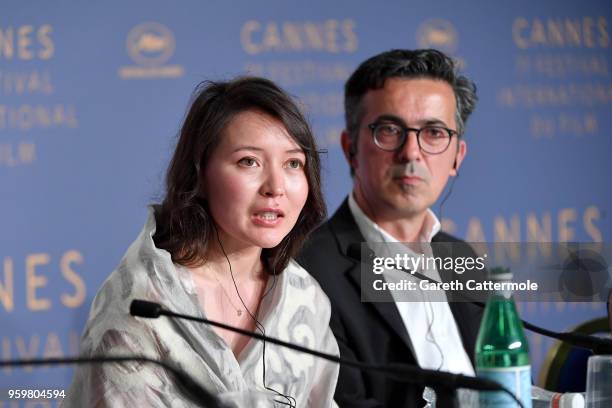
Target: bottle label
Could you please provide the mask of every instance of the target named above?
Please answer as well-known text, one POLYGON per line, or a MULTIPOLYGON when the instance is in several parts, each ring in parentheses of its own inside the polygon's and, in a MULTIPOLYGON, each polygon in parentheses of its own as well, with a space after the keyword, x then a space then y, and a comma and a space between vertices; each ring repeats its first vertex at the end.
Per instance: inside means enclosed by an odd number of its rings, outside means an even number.
MULTIPOLYGON (((531 368, 528 364, 527 366, 501 368, 477 368, 477 376, 483 378, 489 379, 497 382, 510 391, 522 402, 525 408, 532 408, 531 389, 531 368)), ((509 408, 514 408, 518 405, 506 392, 481 392, 479 398, 480 407, 509 408)))

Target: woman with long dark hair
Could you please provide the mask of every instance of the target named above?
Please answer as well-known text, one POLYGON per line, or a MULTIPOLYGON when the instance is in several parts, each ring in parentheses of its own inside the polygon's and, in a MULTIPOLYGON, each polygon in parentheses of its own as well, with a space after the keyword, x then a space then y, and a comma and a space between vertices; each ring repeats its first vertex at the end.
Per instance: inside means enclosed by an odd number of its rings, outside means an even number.
MULTIPOLYGON (((314 280, 292 259, 310 231, 326 217, 320 185, 320 164, 316 145, 310 127, 291 98, 269 80, 247 77, 226 82, 205 82, 198 87, 180 133, 177 145, 167 173, 165 198, 160 205, 151 206, 145 227, 95 298, 81 344, 81 353, 87 355, 121 355, 140 354, 173 363, 215 394, 268 390, 280 404, 319 407, 331 406, 338 373, 336 365, 231 332, 188 321, 164 319, 146 320, 132 317, 127 313, 131 299, 146 299, 160 303, 167 309, 214 320, 338 355, 337 344, 328 326, 330 314, 329 301, 314 280)), ((70 404, 76 406, 136 406, 159 407, 188 405, 189 401, 172 376, 156 366, 134 363, 79 367, 68 396, 70 404)))

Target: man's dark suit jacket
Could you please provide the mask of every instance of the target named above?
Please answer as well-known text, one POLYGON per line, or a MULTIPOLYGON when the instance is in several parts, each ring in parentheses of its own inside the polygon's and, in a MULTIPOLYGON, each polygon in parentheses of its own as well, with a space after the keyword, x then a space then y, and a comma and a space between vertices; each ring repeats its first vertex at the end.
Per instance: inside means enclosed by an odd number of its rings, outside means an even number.
MULTIPOLYGON (((332 311, 330 326, 339 344, 341 357, 366 363, 381 365, 392 363, 416 365, 416 360, 411 348, 410 339, 399 313, 389 294, 389 302, 361 302, 361 292, 360 261, 347 254, 350 244, 365 242, 348 206, 346 199, 333 216, 315 231, 304 247, 297 260, 310 274, 316 278, 331 301, 332 311)), ((423 407, 422 388, 407 383, 390 380, 380 373, 363 372, 353 368, 341 367, 335 398, 340 407, 423 407)), ((453 302, 450 307, 458 326, 465 350, 473 363, 475 342, 483 310, 469 303, 453 302)), ((467 253, 474 254, 469 245, 440 231, 431 242, 451 242, 464 248, 467 253)), ((448 271, 439 271, 444 281, 448 271)), ((413 337, 426 333, 411 333, 413 337)), ((434 256, 444 256, 436 253, 434 248, 434 256)))

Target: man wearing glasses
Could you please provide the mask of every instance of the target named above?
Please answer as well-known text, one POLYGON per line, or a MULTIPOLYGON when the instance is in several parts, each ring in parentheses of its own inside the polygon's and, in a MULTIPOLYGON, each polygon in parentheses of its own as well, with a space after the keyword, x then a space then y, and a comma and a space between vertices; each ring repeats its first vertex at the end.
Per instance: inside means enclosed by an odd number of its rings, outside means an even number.
MULTIPOLYGON (((380 365, 395 363, 417 365, 421 367, 474 375, 473 362, 474 347, 482 311, 472 304, 425 301, 406 301, 389 292, 388 302, 362 302, 359 249, 355 257, 355 244, 406 242, 416 243, 449 242, 464 246, 466 251, 473 254, 468 245, 440 231, 440 222, 430 208, 439 197, 450 177, 455 177, 466 155, 465 124, 476 103, 475 86, 470 80, 457 74, 454 61, 437 50, 392 50, 372 57, 361 64, 345 84, 345 110, 346 128, 341 137, 342 148, 351 170, 353 190, 334 215, 313 234, 298 260, 320 283, 332 302, 331 327, 338 341, 342 357, 380 365)), ((340 407, 422 407, 429 394, 421 387, 388 379, 383 375, 342 366, 335 398, 340 407)), ((384 273, 386 282, 398 281, 407 276, 406 271, 396 270, 384 273)), ((439 271, 433 271, 434 277, 441 281, 439 271)))

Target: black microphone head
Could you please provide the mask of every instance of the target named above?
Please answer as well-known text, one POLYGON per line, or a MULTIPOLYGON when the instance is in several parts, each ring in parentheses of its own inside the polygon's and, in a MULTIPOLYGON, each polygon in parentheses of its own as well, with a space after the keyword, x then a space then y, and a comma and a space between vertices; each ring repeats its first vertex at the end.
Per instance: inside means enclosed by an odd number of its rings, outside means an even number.
POLYGON ((131 302, 130 307, 130 315, 135 316, 149 318, 156 318, 160 316, 163 309, 160 304, 153 302, 142 300, 136 299, 131 302))
POLYGON ((570 245, 570 253, 563 263, 562 271, 559 281, 559 288, 562 293, 563 299, 567 301, 579 301, 591 298, 594 301, 606 301, 608 297, 609 287, 610 283, 609 266, 603 256, 596 251, 588 248, 581 248, 573 249, 570 245))

